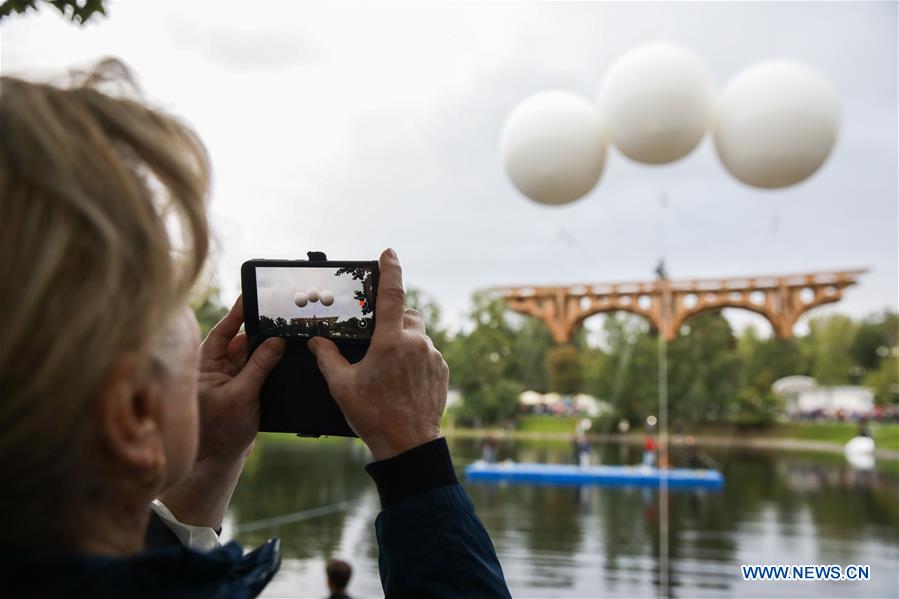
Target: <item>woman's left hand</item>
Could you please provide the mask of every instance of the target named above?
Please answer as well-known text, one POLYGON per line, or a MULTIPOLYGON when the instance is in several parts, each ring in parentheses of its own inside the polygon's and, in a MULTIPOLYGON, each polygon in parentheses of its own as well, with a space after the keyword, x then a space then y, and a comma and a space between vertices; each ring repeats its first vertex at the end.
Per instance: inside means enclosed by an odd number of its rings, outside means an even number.
POLYGON ((197 461, 212 460, 225 463, 241 460, 253 445, 259 425, 259 395, 266 377, 278 362, 286 346, 282 338, 269 338, 247 357, 247 335, 239 331, 243 321, 243 304, 240 295, 229 312, 211 331, 200 347, 199 404, 200 439, 197 461))
POLYGON ((285 347, 284 339, 271 338, 262 343, 250 356, 246 356, 247 336, 239 331, 243 318, 242 298, 238 297, 230 311, 211 331, 200 347, 199 384, 199 445, 195 465, 188 477, 163 493, 160 498, 180 521, 187 524, 216 528, 220 526, 243 467, 253 445, 259 425, 259 395, 266 377, 279 361, 285 347))

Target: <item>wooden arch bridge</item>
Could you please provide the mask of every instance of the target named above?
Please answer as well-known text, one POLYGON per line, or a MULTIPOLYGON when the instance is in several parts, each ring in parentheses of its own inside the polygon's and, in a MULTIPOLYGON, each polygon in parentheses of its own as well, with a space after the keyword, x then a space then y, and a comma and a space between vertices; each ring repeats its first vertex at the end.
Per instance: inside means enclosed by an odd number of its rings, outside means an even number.
POLYGON ((558 344, 568 343, 587 317, 603 312, 624 311, 643 316, 670 341, 675 339, 683 323, 692 316, 706 311, 727 308, 742 308, 759 314, 770 322, 776 335, 782 338, 792 337, 794 325, 802 314, 815 307, 841 300, 845 288, 857 283, 859 277, 867 269, 775 276, 759 276, 675 281, 663 278, 648 282, 586 284, 565 286, 527 286, 496 288, 509 308, 515 312, 543 320, 558 344))

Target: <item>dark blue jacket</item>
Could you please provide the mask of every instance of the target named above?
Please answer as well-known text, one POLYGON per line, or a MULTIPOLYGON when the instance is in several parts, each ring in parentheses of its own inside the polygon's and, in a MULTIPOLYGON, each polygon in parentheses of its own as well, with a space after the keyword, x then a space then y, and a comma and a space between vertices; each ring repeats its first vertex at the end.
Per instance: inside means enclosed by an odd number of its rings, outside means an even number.
MULTIPOLYGON (((386 597, 510 597, 502 571, 491 541, 463 488, 457 482, 445 441, 441 438, 393 458, 369 464, 366 469, 377 484, 383 508, 375 523, 380 552, 379 563, 382 584, 386 597)), ((184 548, 153 513, 148 534, 148 549, 132 557, 38 553, 6 547, 0 557, 0 595, 14 597, 190 597, 241 599, 257 596, 274 575, 280 564, 280 545, 276 539, 245 555, 241 547, 233 542, 207 553, 184 548)))

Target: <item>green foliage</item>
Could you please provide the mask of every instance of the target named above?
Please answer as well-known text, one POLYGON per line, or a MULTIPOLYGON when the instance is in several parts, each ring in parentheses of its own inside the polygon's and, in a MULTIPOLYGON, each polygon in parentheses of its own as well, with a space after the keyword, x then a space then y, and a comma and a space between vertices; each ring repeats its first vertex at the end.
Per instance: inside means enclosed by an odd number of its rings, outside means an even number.
POLYGON ((480 420, 479 424, 494 424, 513 415, 523 386, 511 376, 515 369, 514 361, 510 359, 515 332, 508 320, 505 308, 500 299, 484 294, 476 294, 473 299, 474 306, 468 317, 472 327, 471 332, 458 334, 447 347, 444 356, 450 368, 450 385, 462 392, 463 400, 457 415, 464 420, 480 420))
POLYGON ((0 22, 14 12, 18 14, 26 13, 29 9, 38 10, 38 6, 45 4, 53 5, 63 15, 82 25, 97 14, 105 15, 104 0, 45 0, 39 5, 37 0, 5 0, 0 6, 0 22))
MULTIPOLYGON (((859 433, 859 424, 852 422, 799 422, 779 424, 768 431, 769 436, 784 438, 832 442, 835 443, 844 444, 859 433)), ((870 430, 875 442, 875 446, 879 448, 899 450, 899 424, 893 423, 870 423, 870 430)))
POLYGON ((849 352, 859 366, 867 370, 876 370, 885 358, 889 357, 891 349, 899 345, 899 314, 895 313, 886 312, 864 320, 858 327, 854 338, 849 348, 849 352))
POLYGON ((748 428, 763 428, 771 426, 775 421, 777 416, 784 408, 782 399, 768 391, 761 391, 752 387, 746 387, 739 391, 733 412, 732 419, 734 423, 741 427, 748 428))
POLYGON ((569 344, 550 348, 546 353, 545 362, 545 368, 547 375, 549 390, 566 395, 572 395, 578 393, 583 388, 583 371, 580 352, 574 346, 569 344))
POLYGON ((628 314, 615 314, 605 318, 602 333, 602 348, 592 350, 587 356, 584 380, 586 393, 608 401, 618 413, 632 420, 641 420, 658 409, 658 339, 642 319, 628 314))
POLYGON ((715 420, 727 415, 731 404, 740 391, 737 380, 741 365, 735 337, 726 319, 718 312, 707 312, 691 318, 686 329, 668 347, 668 387, 670 400, 669 411, 670 416, 690 421, 715 420))
POLYGON ((899 404, 899 361, 894 357, 890 357, 882 360, 876 370, 868 371, 865 377, 864 382, 865 386, 869 387, 874 390, 876 404, 882 405, 899 404))
POLYGON ((842 315, 832 315, 826 317, 814 318, 809 321, 809 333, 803 340, 809 367, 809 373, 821 385, 849 384, 855 362, 848 349, 852 345, 856 332, 856 325, 849 317, 842 315))
POLYGON ((216 286, 211 286, 200 296, 192 302, 191 306, 197 319, 201 333, 201 338, 205 339, 211 329, 228 313, 228 309, 222 302, 220 298, 220 291, 216 286))
POLYGON ((517 429, 521 431, 548 433, 574 434, 576 432, 578 423, 581 419, 575 416, 526 415, 519 418, 517 424, 517 429))
POLYGON ((499 424, 508 421, 516 414, 520 394, 524 389, 519 383, 505 379, 502 379, 492 384, 465 392, 463 402, 459 409, 457 416, 465 422, 477 426, 499 424))
POLYGON ((527 317, 516 330, 512 340, 511 350, 509 356, 509 376, 515 380, 520 381, 525 388, 546 394, 550 389, 547 378, 547 371, 545 367, 545 357, 547 352, 556 345, 548 329, 541 321, 527 317))
POLYGON ((598 397, 608 398, 608 394, 601 394, 597 391, 604 388, 604 375, 607 370, 607 361, 611 360, 614 356, 611 356, 601 349, 589 347, 582 351, 583 379, 583 391, 588 394, 598 397))
MULTIPOLYGON (((668 418, 693 424, 705 422, 729 422, 748 427, 771 426, 783 409, 782 400, 771 392, 773 382, 788 375, 809 374, 825 385, 863 382, 874 389, 879 404, 899 403, 896 357, 885 358, 895 346, 897 315, 889 312, 859 323, 845 316, 832 316, 810 320, 808 335, 796 339, 762 338, 749 327, 738 338, 720 312, 707 312, 690 318, 675 340, 667 344, 668 384, 668 418)), ((610 403, 614 409, 613 417, 639 422, 659 410, 659 366, 660 338, 644 319, 622 313, 605 316, 598 346, 590 347, 582 331, 566 346, 557 346, 542 322, 509 313, 500 299, 486 294, 477 294, 463 331, 450 338, 444 334, 441 349, 451 369, 450 384, 464 396, 456 415, 464 421, 490 425, 514 416, 517 399, 514 392, 529 389, 541 392, 553 391, 571 395, 583 392, 610 403)), ((438 314, 437 306, 426 306, 422 314, 438 314)))
POLYGON ((763 340, 756 338, 754 329, 749 328, 744 332, 739 341, 738 346, 740 357, 743 364, 743 383, 761 391, 768 391, 776 380, 786 376, 806 373, 806 365, 801 351, 795 339, 782 339, 775 337, 763 340))

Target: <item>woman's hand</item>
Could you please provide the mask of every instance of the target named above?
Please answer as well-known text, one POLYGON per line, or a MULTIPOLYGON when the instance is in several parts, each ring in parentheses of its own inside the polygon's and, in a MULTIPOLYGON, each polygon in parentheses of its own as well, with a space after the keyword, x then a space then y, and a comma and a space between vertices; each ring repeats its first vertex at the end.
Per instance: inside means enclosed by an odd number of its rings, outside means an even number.
POLYGON ((284 351, 285 343, 282 338, 269 338, 247 358, 247 336, 239 331, 243 321, 243 304, 240 295, 229 312, 210 332, 200 349, 199 407, 200 437, 197 462, 212 460, 226 463, 241 460, 250 451, 259 426, 259 397, 262 386, 269 372, 275 367, 284 351))
POLYGON ((265 378, 278 362, 284 350, 285 342, 279 338, 270 338, 258 347, 251 356, 246 357, 247 337, 238 331, 243 321, 242 297, 238 297, 228 314, 214 327, 200 347, 199 400, 199 445, 194 469, 188 477, 163 493, 160 498, 182 523, 219 528, 244 465, 253 445, 259 424, 259 395, 265 378))
POLYGON ((364 358, 356 364, 349 364, 332 341, 318 336, 310 340, 309 347, 314 354, 331 392, 351 427, 368 446, 376 460, 386 459, 439 437, 440 423, 447 397, 448 369, 442 356, 427 336, 421 316, 416 311, 404 309, 404 294, 401 268, 394 250, 387 250, 380 257, 380 276, 376 306, 376 325, 371 344, 364 358))

